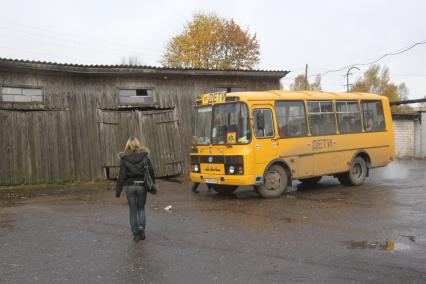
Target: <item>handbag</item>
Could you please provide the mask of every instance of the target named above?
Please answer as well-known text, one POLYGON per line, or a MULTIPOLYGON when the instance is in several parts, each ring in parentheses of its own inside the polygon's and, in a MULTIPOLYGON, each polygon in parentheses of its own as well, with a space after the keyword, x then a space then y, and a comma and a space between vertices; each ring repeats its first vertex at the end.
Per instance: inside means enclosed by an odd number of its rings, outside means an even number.
POLYGON ((155 194, 157 193, 157 189, 153 179, 152 178, 149 171, 148 162, 148 157, 146 157, 144 163, 144 186, 148 193, 155 194))

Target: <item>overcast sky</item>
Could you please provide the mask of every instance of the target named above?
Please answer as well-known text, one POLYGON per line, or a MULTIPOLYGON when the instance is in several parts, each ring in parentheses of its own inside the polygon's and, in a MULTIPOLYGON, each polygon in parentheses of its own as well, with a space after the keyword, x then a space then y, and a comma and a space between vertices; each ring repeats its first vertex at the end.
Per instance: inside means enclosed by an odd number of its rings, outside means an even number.
MULTIPOLYGON (((233 1, 219 0, 205 1, 197 0, 173 1, 157 0, 153 1, 131 0, 77 0, 69 1, 47 0, 2 0, 0 23, 0 57, 85 64, 119 64, 123 56, 140 56, 143 64, 158 65, 162 54, 169 39, 180 32, 195 12, 213 12, 222 17, 232 18, 242 26, 257 34, 261 47, 261 62, 258 68, 292 71, 283 82, 286 89, 297 74, 303 73, 305 64, 309 64, 309 76, 355 63, 368 61, 389 52, 395 51, 426 39, 426 1, 384 1, 365 0, 347 1, 278 1, 256 0, 233 1)), ((397 84, 405 82, 410 90, 410 98, 420 98, 426 95, 426 45, 420 45, 405 53, 384 59, 379 63, 390 67, 391 81, 397 84)), ((346 81, 344 77, 345 70, 322 76, 323 90, 334 91, 344 90, 346 81)), ((357 72, 349 79, 354 82, 369 66, 359 66, 362 70, 357 72)))

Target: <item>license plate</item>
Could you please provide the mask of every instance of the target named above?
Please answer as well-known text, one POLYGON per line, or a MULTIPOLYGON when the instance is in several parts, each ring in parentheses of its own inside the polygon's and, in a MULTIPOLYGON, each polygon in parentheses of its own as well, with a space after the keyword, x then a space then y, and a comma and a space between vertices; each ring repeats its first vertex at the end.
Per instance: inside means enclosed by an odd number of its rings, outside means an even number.
POLYGON ((201 173, 205 174, 222 175, 226 172, 225 171, 224 164, 211 164, 201 163, 201 173))
POLYGON ((208 178, 204 180, 206 181, 204 182, 211 184, 217 184, 217 179, 212 178, 208 178))

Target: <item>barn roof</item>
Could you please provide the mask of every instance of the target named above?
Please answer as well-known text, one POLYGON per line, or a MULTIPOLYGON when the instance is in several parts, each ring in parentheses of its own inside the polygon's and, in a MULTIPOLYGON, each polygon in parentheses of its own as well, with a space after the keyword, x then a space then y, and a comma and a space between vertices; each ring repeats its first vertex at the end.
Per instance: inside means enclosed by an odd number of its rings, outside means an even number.
POLYGON ((51 71, 65 73, 83 74, 104 75, 127 75, 131 74, 140 75, 146 74, 157 75, 178 75, 201 76, 234 76, 245 77, 278 78, 284 77, 291 71, 277 70, 232 70, 210 69, 188 68, 181 68, 165 67, 142 65, 90 65, 63 63, 28 60, 1 58, 0 56, 0 70, 8 70, 13 69, 39 71, 51 71))

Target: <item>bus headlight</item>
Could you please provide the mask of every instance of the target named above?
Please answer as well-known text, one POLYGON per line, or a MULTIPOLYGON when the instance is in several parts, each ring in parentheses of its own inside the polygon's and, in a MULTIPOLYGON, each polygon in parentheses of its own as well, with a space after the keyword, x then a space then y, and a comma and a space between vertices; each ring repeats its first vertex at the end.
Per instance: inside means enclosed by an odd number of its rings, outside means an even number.
POLYGON ((231 165, 226 165, 225 168, 225 174, 230 175, 243 175, 244 173, 243 165, 233 164, 231 165))
POLYGON ((193 165, 193 171, 195 172, 199 172, 199 168, 198 164, 194 164, 196 165, 193 165))
POLYGON ((234 166, 230 166, 229 168, 229 172, 230 174, 234 174, 235 170, 235 167, 234 166))

